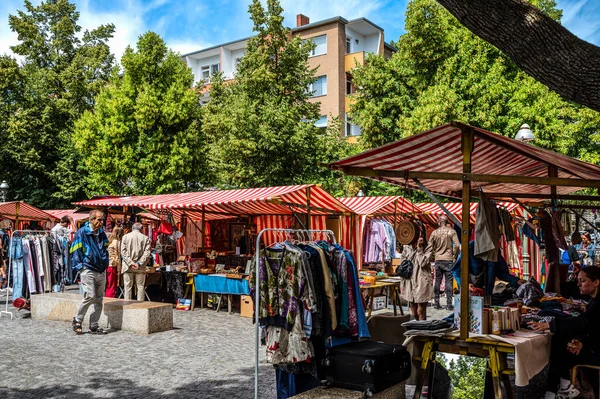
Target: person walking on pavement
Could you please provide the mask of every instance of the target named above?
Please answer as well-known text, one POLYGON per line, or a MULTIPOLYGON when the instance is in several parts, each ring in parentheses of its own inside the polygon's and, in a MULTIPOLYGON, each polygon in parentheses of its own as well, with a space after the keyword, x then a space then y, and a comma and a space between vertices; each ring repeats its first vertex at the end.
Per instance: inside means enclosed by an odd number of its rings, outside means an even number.
POLYGON ((104 213, 98 210, 92 210, 89 215, 89 220, 76 233, 70 248, 73 268, 80 273, 81 286, 84 292, 84 297, 72 322, 73 330, 78 334, 82 334, 82 323, 89 307, 93 306, 93 310, 90 316, 89 329, 91 333, 102 334, 107 332, 98 326, 98 322, 101 315, 106 282, 106 270, 109 262, 107 249, 108 245, 108 239, 102 228, 104 220, 104 213))
POLYGON ((434 287, 435 309, 442 309, 440 302, 440 288, 443 276, 445 279, 446 310, 453 310, 452 299, 452 284, 453 278, 451 270, 453 265, 453 261, 460 250, 460 243, 456 231, 452 228, 447 226, 448 222, 448 218, 444 215, 439 217, 438 225, 439 227, 431 234, 427 252, 431 251, 434 255, 435 263, 435 282, 434 287))
POLYGON ((151 243, 148 237, 141 233, 142 223, 134 223, 131 232, 123 236, 121 244, 122 266, 123 279, 125 292, 125 299, 130 301, 132 294, 132 289, 135 280, 137 290, 137 301, 144 301, 145 293, 146 266, 150 259, 151 253, 151 243))

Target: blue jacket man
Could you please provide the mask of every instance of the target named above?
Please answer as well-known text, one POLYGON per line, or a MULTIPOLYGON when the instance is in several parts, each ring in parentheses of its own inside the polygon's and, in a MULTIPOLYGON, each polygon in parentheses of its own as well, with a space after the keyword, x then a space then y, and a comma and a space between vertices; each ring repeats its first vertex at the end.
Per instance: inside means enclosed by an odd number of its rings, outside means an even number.
MULTIPOLYGON (((469 252, 469 276, 482 276, 481 281, 482 284, 473 284, 478 288, 485 288, 485 295, 492 295, 496 278, 508 282, 511 286, 515 287, 524 281, 515 276, 510 274, 508 266, 504 258, 499 253, 497 262, 491 262, 482 260, 474 256, 474 241, 471 241, 468 246, 469 252), (481 275, 486 267, 487 281, 483 281, 483 275, 481 275)), ((462 251, 452 268, 453 275, 457 282, 459 289, 460 289, 461 280, 460 277, 462 251)))
POLYGON ((93 304, 93 310, 90 316, 89 328, 91 333, 106 333, 97 325, 102 311, 102 302, 105 291, 106 281, 106 269, 109 263, 108 252, 108 239, 102 228, 104 220, 104 213, 98 210, 90 211, 89 220, 82 228, 77 231, 70 249, 73 267, 80 273, 81 286, 84 292, 84 296, 77 313, 72 322, 73 330, 78 334, 82 333, 82 323, 89 307, 93 304))

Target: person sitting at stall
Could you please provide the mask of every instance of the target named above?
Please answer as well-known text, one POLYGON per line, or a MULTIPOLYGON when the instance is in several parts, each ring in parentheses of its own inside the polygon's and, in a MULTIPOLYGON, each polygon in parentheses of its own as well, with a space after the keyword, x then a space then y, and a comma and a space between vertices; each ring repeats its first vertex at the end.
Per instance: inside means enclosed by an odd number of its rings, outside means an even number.
MULTIPOLYGON (((500 253, 498 255, 498 262, 485 261, 474 256, 474 241, 471 241, 468 246, 469 254, 469 285, 475 288, 483 288, 485 296, 492 296, 496 278, 507 283, 514 288, 526 282, 516 276, 512 275, 509 271, 506 261, 500 253), (484 282, 484 267, 487 273, 487 278, 484 282)), ((461 266, 462 250, 452 268, 453 275, 457 282, 459 289, 461 285, 461 278, 460 276, 461 266)))
POLYGON ((404 245, 401 255, 401 261, 408 260, 413 264, 411 278, 403 278, 401 284, 401 297, 409 303, 413 317, 417 320, 426 320, 426 311, 428 302, 434 297, 433 289, 432 272, 430 260, 431 254, 431 247, 427 245, 423 234, 421 234, 416 244, 410 245, 404 245))
MULTIPOLYGON (((581 364, 600 366, 600 307, 598 297, 600 286, 600 267, 591 266, 580 270, 578 277, 578 285, 582 295, 588 295, 592 297, 587 305, 585 312, 576 317, 554 318, 552 322, 529 322, 529 327, 537 332, 549 331, 553 333, 551 347, 550 362, 546 385, 547 389, 545 399, 564 398, 574 398, 579 396, 579 392, 569 381, 569 371, 574 365, 581 364)), ((590 376, 589 381, 593 385, 596 397, 598 397, 598 381, 597 372, 595 377, 590 376)))

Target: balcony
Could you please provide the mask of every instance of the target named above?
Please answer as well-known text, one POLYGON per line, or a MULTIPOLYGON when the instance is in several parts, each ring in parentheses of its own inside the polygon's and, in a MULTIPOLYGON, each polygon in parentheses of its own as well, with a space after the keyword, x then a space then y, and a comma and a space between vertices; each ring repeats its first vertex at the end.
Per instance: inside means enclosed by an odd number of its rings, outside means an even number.
POLYGON ((345 72, 349 72, 356 67, 356 63, 358 63, 358 65, 364 65, 365 52, 364 51, 361 51, 352 53, 345 55, 345 72))

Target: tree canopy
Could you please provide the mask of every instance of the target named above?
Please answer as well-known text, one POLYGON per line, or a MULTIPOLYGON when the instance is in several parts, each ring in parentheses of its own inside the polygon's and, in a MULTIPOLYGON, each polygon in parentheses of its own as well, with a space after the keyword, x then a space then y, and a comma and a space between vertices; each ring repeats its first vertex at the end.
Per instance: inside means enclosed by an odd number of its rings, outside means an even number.
POLYGON ((91 31, 82 32, 78 23, 79 15, 74 5, 66 0, 47 0, 35 7, 27 0, 24 3, 25 10, 9 16, 9 25, 18 35, 19 44, 12 47, 13 52, 20 57, 20 62, 9 56, 0 56, 0 139, 3 144, 0 148, 0 174, 10 183, 9 199, 20 199, 42 207, 52 207, 64 205, 82 194, 81 178, 78 172, 78 157, 72 146, 71 138, 74 121, 85 111, 93 108, 95 96, 108 78, 114 65, 114 59, 107 44, 114 31, 113 24, 102 25, 91 31))
POLYGON ((139 37, 136 51, 128 46, 122 59, 123 75, 114 73, 108 85, 99 92, 94 111, 86 111, 76 124, 74 138, 76 149, 81 153, 87 194, 156 194, 170 192, 181 192, 204 182, 206 177, 204 138, 201 129, 201 110, 198 92, 193 87, 193 74, 181 57, 171 51, 157 34, 149 32, 139 37))
MULTIPOLYGON (((354 119, 363 129, 362 143, 367 147, 377 146, 455 120, 471 124, 512 137, 523 123, 528 123, 535 132, 537 145, 591 162, 599 162, 598 128, 600 124, 600 114, 583 106, 565 101, 557 94, 525 73, 513 62, 496 48, 476 36, 463 26, 446 10, 433 0, 412 0, 408 5, 406 16, 406 33, 395 44, 399 50, 388 61, 379 56, 368 56, 364 66, 354 72, 354 82, 360 89, 351 110, 354 119)), ((553 0, 537 0, 533 2, 552 18, 559 19, 561 15, 553 0)))
POLYGON ((319 129, 313 125, 320 115, 318 103, 309 101, 311 94, 308 90, 309 85, 315 81, 315 71, 308 67, 308 56, 313 43, 292 36, 291 31, 283 26, 282 8, 277 0, 268 0, 265 9, 259 0, 254 0, 248 8, 256 35, 248 40, 247 52, 239 61, 234 79, 225 81, 222 75, 215 76, 209 83, 210 100, 203 115, 203 129, 208 139, 210 169, 215 172, 217 182, 224 186, 241 187, 250 187, 318 182, 329 182, 332 188, 337 181, 329 170, 317 166, 321 162, 326 162, 343 157, 349 147, 339 140, 340 125, 334 122, 326 129, 319 129))

